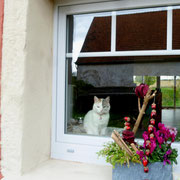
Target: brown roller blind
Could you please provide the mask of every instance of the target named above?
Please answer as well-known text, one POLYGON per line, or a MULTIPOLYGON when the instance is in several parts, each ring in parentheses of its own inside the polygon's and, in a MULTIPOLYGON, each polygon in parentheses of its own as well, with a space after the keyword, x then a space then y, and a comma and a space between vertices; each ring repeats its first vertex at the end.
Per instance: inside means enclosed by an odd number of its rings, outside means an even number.
POLYGON ((180 11, 179 9, 177 10, 173 10, 173 39, 172 48, 175 49, 180 49, 180 11))
POLYGON ((116 49, 117 51, 138 50, 162 50, 166 49, 167 19, 167 13, 166 11, 163 11, 159 12, 152 12, 135 14, 123 15, 118 15, 117 18, 117 25, 116 32, 117 36, 116 41, 116 49))
POLYGON ((110 16, 108 17, 95 17, 93 20, 86 37, 81 52, 97 52, 110 51, 111 43, 111 18, 110 16))

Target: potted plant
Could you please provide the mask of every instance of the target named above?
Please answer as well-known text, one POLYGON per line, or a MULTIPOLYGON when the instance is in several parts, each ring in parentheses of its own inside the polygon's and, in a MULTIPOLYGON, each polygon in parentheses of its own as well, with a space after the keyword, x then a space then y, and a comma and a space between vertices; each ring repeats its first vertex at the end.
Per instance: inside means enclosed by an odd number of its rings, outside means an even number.
POLYGON ((143 136, 144 141, 142 145, 137 144, 134 140, 134 136, 137 130, 148 103, 150 99, 154 98, 156 91, 152 94, 146 85, 142 84, 136 88, 136 93, 139 97, 137 98, 144 97, 142 108, 141 109, 138 99, 139 110, 139 114, 136 122, 132 131, 130 131, 130 117, 124 117, 125 123, 125 131, 123 131, 122 136, 116 131, 113 132, 111 136, 115 142, 110 142, 104 145, 104 148, 98 152, 98 155, 106 158, 106 162, 113 164, 113 180, 140 180, 144 179, 153 180, 173 180, 172 171, 172 165, 173 163, 177 164, 176 157, 177 159, 178 154, 177 150, 172 148, 171 144, 175 141, 175 139, 177 132, 176 128, 166 127, 163 123, 158 123, 157 127, 155 127, 156 121, 156 103, 151 104, 152 110, 150 117, 149 124, 147 131, 144 131, 143 136))

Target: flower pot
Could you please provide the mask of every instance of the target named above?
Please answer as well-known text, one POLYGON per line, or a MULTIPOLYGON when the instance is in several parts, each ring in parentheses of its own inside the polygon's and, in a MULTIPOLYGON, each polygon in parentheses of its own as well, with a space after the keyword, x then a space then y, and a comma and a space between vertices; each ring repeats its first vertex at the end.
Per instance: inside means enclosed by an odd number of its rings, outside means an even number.
POLYGON ((164 166, 162 162, 155 162, 157 163, 148 164, 149 172, 147 173, 144 172, 144 168, 143 165, 130 163, 130 167, 128 169, 127 165, 122 165, 124 166, 118 165, 117 164, 113 170, 112 176, 112 180, 173 180, 172 169, 172 165, 165 164, 167 165, 164 166))

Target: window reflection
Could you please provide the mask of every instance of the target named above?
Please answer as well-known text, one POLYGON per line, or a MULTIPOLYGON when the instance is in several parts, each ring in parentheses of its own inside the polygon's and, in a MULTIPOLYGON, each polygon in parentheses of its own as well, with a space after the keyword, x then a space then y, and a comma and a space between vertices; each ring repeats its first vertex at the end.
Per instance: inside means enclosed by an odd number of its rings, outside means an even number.
MULTIPOLYGON (((156 102, 157 106, 157 112, 158 116, 156 122, 162 122, 168 125, 177 127, 180 131, 180 124, 178 120, 180 117, 180 56, 176 55, 172 56, 166 56, 162 55, 156 56, 144 56, 92 57, 88 57, 87 52, 107 52, 111 51, 111 12, 99 13, 68 16, 67 28, 68 27, 67 45, 68 43, 67 52, 73 54, 71 58, 66 58, 66 123, 65 132, 71 134, 107 136, 111 136, 112 130, 116 129, 120 132, 123 131, 124 123, 123 117, 128 116, 131 118, 131 125, 134 126, 138 113, 138 107, 137 98, 135 94, 135 87, 142 83, 148 84, 150 88, 157 91, 156 99, 151 100, 156 102), (80 52, 86 53, 87 57, 79 57, 80 52)), ((167 11, 153 12, 125 15, 117 15, 116 40, 116 50, 120 51, 125 50, 162 50, 166 49, 167 23, 167 11)), ((147 129, 149 122, 149 118, 152 106, 148 106, 136 136, 142 138, 142 132, 147 129)))
POLYGON ((73 54, 76 58, 77 59, 79 53, 82 52, 93 52, 110 51, 111 41, 111 13, 107 12, 105 13, 98 13, 90 14, 76 15, 68 16, 69 38, 69 43, 68 41, 69 47, 71 43, 71 48, 69 48, 68 52, 73 52, 73 54), (105 42, 101 40, 103 39, 107 41, 104 43, 105 42))
POLYGON ((120 15, 117 16, 117 25, 116 30, 117 36, 116 41, 117 51, 138 50, 161 50, 166 49, 166 42, 167 30, 166 32, 167 24, 167 14, 166 10, 161 12, 156 12, 140 13, 136 14, 120 15))
MULTIPOLYGON (((75 63, 76 65, 76 69, 71 68, 74 63, 71 59, 67 59, 68 67, 68 78, 67 111, 67 129, 66 133, 110 136, 113 129, 123 130, 124 124, 123 117, 128 116, 132 118, 132 127, 138 115, 138 107, 137 98, 134 91, 136 86, 141 83, 145 83, 149 85, 151 89, 158 90, 155 100, 157 105, 157 114, 158 112, 157 123, 162 122, 168 125, 172 125, 180 128, 178 121, 179 115, 179 109, 177 109, 179 105, 179 92, 180 76, 176 76, 180 73, 180 63, 175 61, 171 62, 145 62, 147 61, 132 63, 121 63, 121 61, 114 63, 111 62, 111 58, 107 61, 107 56, 103 65, 103 60, 95 62, 97 58, 87 58, 87 62, 84 57, 82 62, 80 57, 75 63), (104 103, 109 104, 104 101, 108 96, 110 98, 109 102, 110 110, 108 110, 109 119, 104 132, 99 131, 99 133, 95 132, 92 134, 84 128, 84 120, 88 112, 93 109, 95 102, 95 96, 99 99, 103 99, 104 103), (172 111, 175 114, 172 116, 172 111)), ((151 106, 148 106, 142 122, 137 133, 137 137, 141 137, 143 132, 147 127, 151 110, 151 106)), ((96 119, 97 121, 104 117, 99 116, 100 117, 96 119)), ((102 102, 98 106, 102 107, 102 102)))
POLYGON ((178 9, 174 10, 173 11, 173 42, 172 46, 173 44, 173 49, 180 49, 180 32, 179 34, 180 25, 179 21, 180 17, 180 10, 178 9))

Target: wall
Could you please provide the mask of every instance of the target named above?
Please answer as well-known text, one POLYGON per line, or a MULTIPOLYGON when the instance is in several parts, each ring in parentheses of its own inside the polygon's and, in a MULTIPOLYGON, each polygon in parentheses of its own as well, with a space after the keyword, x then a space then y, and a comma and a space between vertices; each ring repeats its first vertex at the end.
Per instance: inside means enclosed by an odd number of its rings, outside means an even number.
POLYGON ((5 3, 4 14, 3 45, 2 68, 2 97, 1 101, 2 107, 1 111, 2 111, 2 166, 2 172, 5 177, 8 172, 11 172, 12 174, 16 174, 21 171, 22 159, 21 152, 22 154, 22 130, 23 128, 22 123, 24 119, 24 96, 25 68, 25 62, 26 54, 25 56, 26 34, 26 19, 27 13, 28 1, 10 0, 6 0, 5 3))
MULTIPOLYGON (((4 0, 0 0, 0 83, 1 81, 1 70, 2 56, 2 42, 3 28, 3 24, 4 10, 4 0)), ((0 142, 1 140, 1 115, 0 117, 0 142)), ((0 160, 1 158, 1 144, 0 146, 0 160)), ((0 99, 1 97, 1 84, 0 86, 0 99)), ((2 175, 0 171, 0 180, 2 177, 2 175)), ((0 110, 1 108, 1 103, 0 105, 0 110)), ((0 164, 1 165, 1 162, 0 164)), ((1 170, 1 167, 0 168, 1 170)))
POLYGON ((50 155, 50 146, 51 124, 51 114, 52 105, 51 101, 52 93, 51 89, 52 89, 52 57, 53 21, 53 2, 50 0, 29 0, 28 12, 27 17, 27 29, 26 50, 27 54, 26 56, 25 73, 25 77, 24 102, 25 100, 24 108, 24 112, 23 135, 22 141, 23 145, 22 160, 22 172, 28 171, 30 167, 34 167, 45 160, 49 159, 50 155))
POLYGON ((52 45, 53 9, 53 2, 49 0, 21 0, 23 1, 15 0, 5 0, 5 7, 4 29, 3 42, 2 75, 2 130, 2 172, 6 179, 12 176, 21 174, 35 167, 40 163, 50 158, 50 142, 51 120, 51 89, 52 85, 51 81, 52 77, 52 45))

